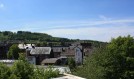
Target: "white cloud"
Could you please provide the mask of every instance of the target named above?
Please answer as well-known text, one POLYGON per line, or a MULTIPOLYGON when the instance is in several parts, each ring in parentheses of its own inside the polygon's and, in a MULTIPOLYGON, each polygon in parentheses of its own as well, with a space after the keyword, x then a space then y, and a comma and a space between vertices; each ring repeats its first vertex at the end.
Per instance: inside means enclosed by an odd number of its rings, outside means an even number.
POLYGON ((134 19, 122 19, 120 20, 107 20, 103 21, 105 20, 101 21, 103 20, 97 21, 83 20, 84 21, 79 20, 71 21, 38 21, 40 22, 36 21, 38 22, 27 23, 24 25, 23 25, 22 29, 30 29, 28 30, 32 29, 36 29, 34 30, 39 29, 39 27, 47 29, 55 29, 70 28, 75 28, 84 27, 82 28, 93 26, 98 26, 99 27, 101 25, 109 25, 107 26, 111 25, 115 25, 113 24, 118 25, 123 25, 127 24, 125 25, 129 24, 134 23, 134 19))
POLYGON ((134 36, 134 19, 123 19, 119 20, 111 20, 95 21, 88 21, 90 20, 84 21, 42 21, 38 22, 28 23, 26 25, 22 25, 22 27, 19 27, 18 31, 19 30, 29 31, 40 32, 47 33, 53 36, 60 37, 64 37, 74 39, 87 39, 103 41, 110 41, 112 37, 116 37, 122 35, 120 36, 125 36, 129 34, 132 36, 134 36))
POLYGON ((4 8, 4 4, 0 3, 0 9, 3 9, 4 8))
POLYGON ((108 27, 100 27, 102 28, 98 27, 90 27, 84 28, 80 27, 82 28, 78 28, 62 29, 54 29, 46 31, 45 32, 54 36, 59 37, 63 37, 75 39, 77 38, 82 39, 90 39, 95 40, 106 41, 110 41, 112 37, 116 37, 122 35, 120 36, 125 36, 129 34, 132 35, 134 35, 134 27, 127 27, 117 26, 119 27, 115 26, 112 26, 108 27))
POLYGON ((103 15, 99 15, 99 18, 106 21, 112 19, 110 18, 109 18, 103 15))

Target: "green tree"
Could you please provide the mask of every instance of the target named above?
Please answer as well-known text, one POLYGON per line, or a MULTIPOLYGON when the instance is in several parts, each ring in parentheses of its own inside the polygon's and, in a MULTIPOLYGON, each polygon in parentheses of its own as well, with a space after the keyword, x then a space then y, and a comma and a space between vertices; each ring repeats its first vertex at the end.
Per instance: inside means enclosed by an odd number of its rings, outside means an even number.
POLYGON ((68 58, 68 65, 70 69, 74 69, 76 66, 76 64, 74 58, 68 58))
POLYGON ((48 66, 50 67, 43 69, 45 68, 39 68, 37 67, 33 77, 33 79, 46 79, 55 78, 59 76, 59 71, 54 69, 52 68, 54 67, 48 66))
POLYGON ((74 74, 80 75, 89 79, 133 79, 134 77, 134 38, 130 36, 125 37, 121 37, 121 36, 115 39, 112 39, 110 43, 105 47, 104 48, 100 48, 95 51, 94 52, 85 62, 83 67, 79 68, 77 68, 77 70, 74 74))
POLYGON ((129 34, 127 37, 121 37, 121 36, 116 39, 112 39, 111 43, 109 44, 107 48, 108 50, 108 52, 106 56, 107 63, 104 63, 105 71, 106 69, 106 74, 105 76, 106 78, 110 77, 112 79, 112 78, 117 79, 121 78, 122 79, 130 79, 134 78, 134 41, 133 36, 132 38, 129 34))
POLYGON ((2 63, 0 63, 0 79, 48 79, 56 77, 60 76, 59 75, 59 71, 54 69, 52 68, 54 67, 43 68, 39 68, 30 64, 24 57, 24 56, 20 54, 19 60, 14 63, 12 67, 8 67, 8 66, 2 63))
MULTIPOLYGON (((23 59, 21 60, 17 60, 19 61, 15 62, 11 69, 13 74, 15 74, 18 78, 23 79, 31 79, 34 74, 34 69, 33 65, 29 64, 28 60, 27 62, 26 59, 22 58, 19 59, 23 59)), ((14 77, 14 76, 13 75, 13 77, 14 77)))
POLYGON ((7 57, 11 59, 11 58, 14 59, 18 59, 19 55, 19 49, 17 44, 13 44, 10 48, 7 54, 7 57))
POLYGON ((4 64, 0 63, 0 79, 8 79, 10 77, 11 71, 9 67, 4 64))
POLYGON ((16 74, 11 74, 9 78, 7 79, 21 79, 15 75, 16 74))
POLYGON ((19 59, 18 61, 14 63, 15 64, 11 67, 12 75, 11 74, 10 79, 13 79, 11 78, 16 79, 48 79, 59 76, 59 71, 51 69, 53 68, 51 67, 45 69, 43 68, 39 68, 35 66, 34 66, 28 62, 24 56, 25 55, 20 54, 19 59))

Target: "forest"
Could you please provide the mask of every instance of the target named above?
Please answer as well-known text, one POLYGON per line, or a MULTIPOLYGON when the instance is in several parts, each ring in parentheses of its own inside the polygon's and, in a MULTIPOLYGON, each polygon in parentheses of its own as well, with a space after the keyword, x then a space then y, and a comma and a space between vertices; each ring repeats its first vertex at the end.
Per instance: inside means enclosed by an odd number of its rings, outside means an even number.
POLYGON ((9 43, 13 44, 24 43, 33 43, 38 45, 36 46, 67 46, 72 43, 74 42, 78 42, 91 43, 96 47, 100 46, 101 45, 106 44, 106 42, 97 41, 93 40, 88 40, 72 39, 58 37, 54 37, 45 33, 30 32, 28 31, 19 31, 15 32, 7 31, 0 31, 0 43, 9 43))
POLYGON ((42 41, 40 42, 45 41, 52 42, 67 41, 71 41, 69 39, 65 38, 52 37, 52 36, 45 33, 40 33, 32 32, 34 33, 27 31, 19 31, 15 32, 7 31, 2 31, 4 32, 0 32, 0 41, 13 41, 11 40, 19 41, 30 42, 34 41, 32 42, 38 41, 42 41))

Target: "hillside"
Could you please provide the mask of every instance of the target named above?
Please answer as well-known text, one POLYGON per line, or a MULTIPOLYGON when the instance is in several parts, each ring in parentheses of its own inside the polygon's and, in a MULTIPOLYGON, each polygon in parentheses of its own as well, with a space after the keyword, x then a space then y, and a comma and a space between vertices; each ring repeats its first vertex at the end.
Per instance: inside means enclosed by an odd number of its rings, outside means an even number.
POLYGON ((52 37, 52 36, 45 33, 40 33, 32 32, 34 33, 27 31, 20 31, 16 32, 6 31, 2 31, 4 32, 0 32, 0 41, 10 41, 14 40, 15 41, 30 42, 38 42, 36 41, 43 42, 41 41, 54 42, 65 41, 69 41, 69 39, 65 38, 52 37))
POLYGON ((51 46, 49 45, 58 46, 64 46, 70 44, 72 42, 77 42, 77 41, 81 42, 92 43, 92 46, 93 44, 96 48, 97 47, 101 45, 106 43, 98 41, 90 40, 84 40, 74 39, 62 38, 58 37, 54 37, 45 33, 30 32, 28 31, 19 31, 15 32, 7 31, 3 31, 1 32, 0 33, 0 42, 3 43, 35 43, 39 45, 40 46, 48 45, 51 46))

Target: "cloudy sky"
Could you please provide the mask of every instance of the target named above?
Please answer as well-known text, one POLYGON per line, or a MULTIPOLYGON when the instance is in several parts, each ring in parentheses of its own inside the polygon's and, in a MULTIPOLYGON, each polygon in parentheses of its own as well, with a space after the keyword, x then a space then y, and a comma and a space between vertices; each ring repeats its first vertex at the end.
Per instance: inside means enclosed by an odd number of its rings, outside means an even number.
POLYGON ((19 30, 26 31, 36 32, 47 33, 53 36, 58 37, 63 37, 73 39, 86 39, 104 41, 110 41, 112 37, 113 38, 119 36, 125 36, 129 34, 129 35, 134 36, 134 0, 0 0, 0 31, 11 31, 15 32, 19 30))

